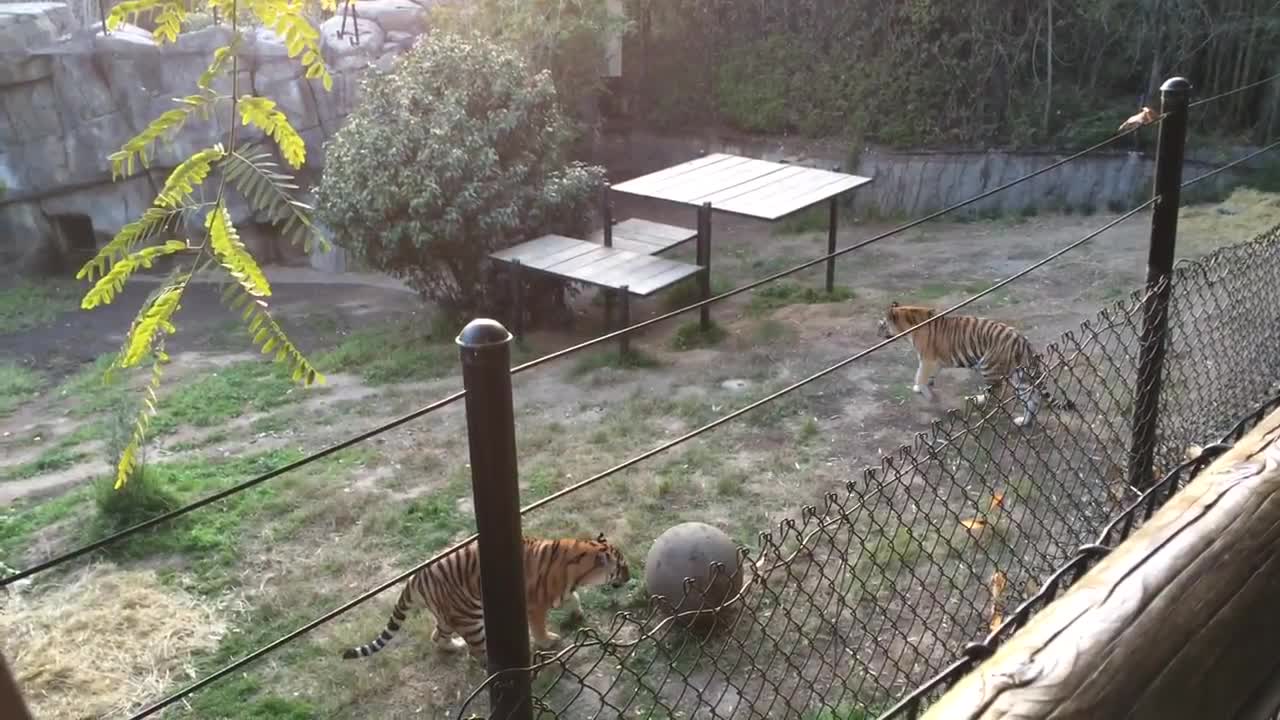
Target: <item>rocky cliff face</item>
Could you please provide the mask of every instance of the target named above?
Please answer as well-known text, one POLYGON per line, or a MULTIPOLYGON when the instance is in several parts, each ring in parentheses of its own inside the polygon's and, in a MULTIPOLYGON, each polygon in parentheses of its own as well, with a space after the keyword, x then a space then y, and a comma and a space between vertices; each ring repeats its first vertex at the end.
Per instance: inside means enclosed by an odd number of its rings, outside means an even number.
MULTIPOLYGON (((176 43, 157 44, 147 30, 129 25, 105 34, 99 25, 74 33, 72 15, 62 2, 0 4, 0 45, 5 55, 0 77, 0 260, 31 269, 55 269, 62 257, 90 251, 147 208, 170 169, 193 152, 225 139, 231 125, 226 108, 209 118, 193 118, 168 142, 156 146, 150 170, 113 183, 108 156, 173 104, 173 99, 192 93, 214 50, 229 43, 230 29, 216 25, 180 35, 176 43)), ((276 100, 308 144, 308 172, 323 166, 323 141, 339 127, 356 102, 361 74, 371 66, 387 67, 426 30, 432 0, 362 0, 356 23, 337 15, 321 24, 322 49, 334 80, 332 92, 303 77, 301 64, 288 57, 284 42, 265 28, 249 31, 239 61, 240 92, 254 92, 276 100)), ((280 251, 261 233, 255 248, 268 261, 280 251)), ((236 222, 252 224, 251 210, 242 203, 231 205, 236 222)), ((229 93, 231 78, 223 77, 217 89, 229 93)), ((254 240, 252 226, 245 239, 254 240)))

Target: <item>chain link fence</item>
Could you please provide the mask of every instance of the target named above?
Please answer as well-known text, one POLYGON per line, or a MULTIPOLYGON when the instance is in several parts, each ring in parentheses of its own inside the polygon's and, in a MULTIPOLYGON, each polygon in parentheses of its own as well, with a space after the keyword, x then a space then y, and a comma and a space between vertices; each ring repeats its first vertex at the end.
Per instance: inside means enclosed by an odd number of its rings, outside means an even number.
MULTIPOLYGON (((656 596, 644 612, 618 614, 607 628, 583 628, 557 652, 538 655, 533 679, 535 716, 546 718, 797 718, 803 720, 861 720, 876 717, 912 717, 931 693, 939 692, 990 651, 990 639, 1024 623, 1029 613, 1085 571, 1103 550, 1098 539, 1119 541, 1172 492, 1169 472, 1207 465, 1213 452, 1186 463, 1188 446, 1215 442, 1274 389, 1280 366, 1280 330, 1275 293, 1280 270, 1279 226, 1249 241, 1179 265, 1174 274, 1165 365, 1152 487, 1130 487, 1127 477, 1144 295, 1140 292, 1107 308, 1044 350, 1040 386, 1071 401, 1072 409, 1042 404, 1031 429, 1018 428, 1011 420, 1023 411, 1015 397, 953 411, 900 450, 760 538, 756 548, 740 548, 738 567, 714 567, 705 585, 686 581, 686 598, 674 603, 656 596)), ((458 711, 459 718, 488 717, 488 686, 505 680, 500 672, 476 690, 458 711)))

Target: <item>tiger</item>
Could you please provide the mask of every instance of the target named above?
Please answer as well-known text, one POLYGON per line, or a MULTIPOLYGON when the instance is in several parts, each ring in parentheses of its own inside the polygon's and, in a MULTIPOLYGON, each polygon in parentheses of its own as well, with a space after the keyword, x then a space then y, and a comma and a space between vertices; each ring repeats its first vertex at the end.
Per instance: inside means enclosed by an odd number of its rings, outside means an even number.
MULTIPOLYGON (((485 640, 478 545, 472 544, 419 571, 409 578, 382 633, 370 643, 345 650, 342 657, 346 659, 369 656, 381 650, 393 637, 407 617, 406 613, 420 600, 433 615, 435 621, 431 639, 443 651, 457 651, 468 645, 473 657, 483 655, 485 640)), ((601 533, 595 540, 525 538, 523 542, 526 602, 529 626, 537 649, 555 645, 561 636, 547 630, 546 617, 549 610, 564 605, 576 619, 583 616, 577 588, 607 584, 618 589, 631 579, 625 556, 601 533)))
MULTIPOLYGON (((998 321, 971 316, 947 315, 911 333, 910 337, 919 361, 912 390, 928 400, 933 398, 932 389, 936 375, 942 368, 971 368, 981 377, 980 384, 990 393, 1002 393, 1007 377, 1024 407, 1024 414, 1013 418, 1019 428, 1032 422, 1042 398, 1058 409, 1073 410, 1075 406, 1069 399, 1057 397, 1042 386, 1034 388, 1034 382, 1041 370, 1041 358, 1027 338, 1012 326, 998 321)), ((902 305, 895 301, 890 304, 886 314, 878 323, 878 336, 888 339, 934 316, 937 311, 931 307, 902 305)), ((978 407, 985 404, 986 392, 971 398, 978 407)))

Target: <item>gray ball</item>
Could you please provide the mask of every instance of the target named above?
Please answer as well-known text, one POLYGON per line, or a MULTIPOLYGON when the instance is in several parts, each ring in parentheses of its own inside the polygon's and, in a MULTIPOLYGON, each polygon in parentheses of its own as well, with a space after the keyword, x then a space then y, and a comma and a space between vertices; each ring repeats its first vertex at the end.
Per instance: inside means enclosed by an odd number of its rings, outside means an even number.
POLYGON ((737 546, 727 534, 712 526, 699 522, 687 522, 669 528, 656 539, 646 557, 645 581, 648 594, 663 596, 667 601, 659 605, 669 612, 678 612, 715 608, 738 592, 743 584, 737 546), (725 566, 713 579, 711 565, 716 561, 725 566), (694 579, 686 597, 684 586, 685 577, 694 579))

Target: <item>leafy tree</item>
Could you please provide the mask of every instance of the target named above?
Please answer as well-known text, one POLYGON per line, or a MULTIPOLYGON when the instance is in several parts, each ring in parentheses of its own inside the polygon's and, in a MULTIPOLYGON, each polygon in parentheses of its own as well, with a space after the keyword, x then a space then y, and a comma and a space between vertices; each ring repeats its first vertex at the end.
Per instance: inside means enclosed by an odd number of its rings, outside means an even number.
MULTIPOLYGON (((153 146, 170 138, 191 116, 227 111, 233 128, 227 142, 200 150, 173 168, 150 208, 120 230, 75 276, 93 283, 81 301, 86 311, 113 301, 134 272, 168 255, 178 261, 166 280, 144 301, 108 374, 150 363, 150 375, 142 405, 118 459, 114 488, 119 491, 134 473, 150 419, 155 414, 163 367, 168 361, 164 340, 176 332, 175 320, 187 287, 199 272, 218 268, 228 277, 223 298, 231 310, 239 313, 254 344, 292 370, 294 380, 307 385, 324 380, 271 315, 269 304, 271 288, 261 268, 240 239, 228 209, 228 192, 239 191, 255 209, 267 213, 289 239, 309 247, 314 237, 309 207, 293 198, 293 176, 281 170, 270 151, 241 144, 236 127, 250 124, 268 135, 289 167, 300 170, 306 159, 305 143, 273 100, 250 93, 241 95, 238 74, 241 11, 287 40, 289 57, 299 57, 308 77, 330 89, 333 81, 321 58, 318 29, 303 15, 301 3, 285 0, 210 0, 209 5, 231 20, 232 42, 215 51, 193 94, 175 100, 175 107, 161 114, 110 158, 115 180, 149 167, 153 146), (203 220, 204 235, 196 241, 175 238, 183 222, 192 215, 203 220), (212 200, 197 200, 197 192, 213 177, 218 182, 212 200), (214 80, 229 73, 231 94, 216 91, 214 80)), ((150 19, 157 43, 174 42, 189 17, 186 0, 127 0, 114 6, 106 22, 109 30, 142 15, 150 19)), ((331 11, 337 0, 324 0, 331 11)))
POLYGON ((560 107, 548 72, 533 73, 520 55, 481 36, 437 32, 420 40, 391 73, 366 76, 360 105, 326 146, 326 167, 317 192, 317 215, 333 230, 336 241, 378 269, 405 279, 420 295, 454 318, 481 309, 503 283, 485 283, 488 253, 550 231, 574 236, 584 231, 604 176, 603 169, 566 160, 573 132, 560 107))

